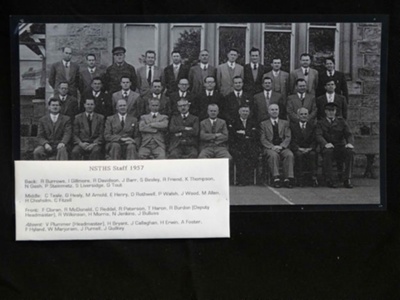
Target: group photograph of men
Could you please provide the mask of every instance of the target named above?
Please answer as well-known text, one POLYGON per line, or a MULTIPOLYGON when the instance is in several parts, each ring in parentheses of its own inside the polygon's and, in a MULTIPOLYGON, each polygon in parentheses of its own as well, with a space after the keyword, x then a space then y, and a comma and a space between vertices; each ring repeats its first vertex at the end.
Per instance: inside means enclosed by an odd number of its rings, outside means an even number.
MULTIPOLYGON (((97 54, 89 49, 83 55, 84 63, 78 64, 74 59, 76 49, 65 43, 58 51, 59 60, 51 64, 46 75, 47 83, 52 89, 51 94, 45 101, 45 114, 38 120, 36 144, 31 157, 35 160, 136 160, 159 159, 204 159, 229 158, 229 181, 231 186, 243 199, 236 204, 251 203, 251 190, 269 188, 274 196, 284 200, 278 204, 295 204, 296 194, 316 198, 322 193, 331 193, 345 199, 347 190, 361 188, 353 183, 354 156, 357 152, 353 133, 348 123, 349 91, 345 74, 337 68, 335 56, 324 56, 319 70, 314 69, 314 55, 305 51, 296 58, 298 67, 291 70, 282 70, 283 58, 278 55, 271 56, 269 61, 262 60, 263 50, 252 45, 246 54, 233 46, 226 49, 224 62, 213 67, 210 52, 207 48, 200 49, 196 60, 191 62, 184 59, 184 49, 171 49, 168 54, 171 64, 164 66, 156 66, 158 52, 154 49, 147 49, 143 54, 142 66, 136 69, 128 60, 126 46, 116 45, 111 49, 112 61, 109 66, 100 66, 97 54), (248 63, 240 64, 238 58, 248 56, 248 63)), ((268 200, 256 203, 269 205, 268 200)))

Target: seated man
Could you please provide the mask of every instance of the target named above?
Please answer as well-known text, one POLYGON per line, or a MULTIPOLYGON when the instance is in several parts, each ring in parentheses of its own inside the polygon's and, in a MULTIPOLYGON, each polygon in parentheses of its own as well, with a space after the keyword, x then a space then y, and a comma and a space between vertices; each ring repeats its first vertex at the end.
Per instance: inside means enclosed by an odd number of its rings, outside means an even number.
POLYGON ((231 124, 229 124, 229 134, 230 150, 233 157, 233 161, 236 166, 236 173, 237 185, 245 186, 253 183, 253 172, 257 164, 259 152, 259 143, 257 125, 255 120, 249 118, 250 112, 250 106, 242 106, 238 109, 239 117, 235 118, 231 124))
POLYGON ((142 144, 139 150, 139 155, 140 159, 147 159, 153 157, 156 159, 166 159, 165 142, 165 134, 167 130, 168 126, 168 116, 159 113, 160 104, 160 100, 156 99, 149 100, 149 105, 150 113, 141 116, 139 124, 139 129, 142 135, 142 144))
POLYGON ((295 169, 298 182, 298 186, 303 187, 306 180, 304 172, 306 166, 309 166, 312 178, 312 186, 317 188, 319 184, 317 180, 317 166, 316 162, 317 158, 316 147, 316 143, 315 126, 313 122, 309 122, 308 108, 302 107, 297 110, 297 117, 299 121, 290 123, 291 135, 292 135, 291 139, 290 148, 295 156, 295 169))
POLYGON ((59 98, 50 98, 48 106, 49 114, 47 114, 39 120, 38 131, 38 140, 39 146, 35 148, 33 155, 35 160, 44 160, 54 156, 56 160, 68 160, 68 154, 67 147, 72 135, 70 117, 60 114, 61 105, 59 98))
POLYGON ((127 114, 127 102, 124 98, 117 101, 116 107, 117 113, 107 118, 105 127, 104 136, 106 143, 106 159, 115 160, 119 160, 123 159, 128 160, 133 160, 138 159, 137 150, 140 144, 140 137, 138 127, 137 119, 131 115, 127 114))
POLYGON ((81 99, 81 104, 82 106, 80 110, 84 112, 84 99, 94 99, 95 103, 95 108, 94 112, 102 115, 106 118, 113 114, 113 109, 112 101, 110 95, 102 91, 103 84, 101 77, 94 77, 91 81, 90 89, 86 91, 81 99))
MULTIPOLYGON (((178 107, 178 101, 182 99, 186 99, 191 103, 192 103, 194 99, 194 95, 188 90, 190 86, 189 83, 188 79, 184 78, 179 79, 178 87, 178 91, 174 92, 171 93, 169 97, 171 109, 171 114, 174 115, 179 115, 180 113, 178 107)), ((193 114, 192 110, 195 108, 191 108, 191 114, 192 112, 193 114)))
POLYGON ((354 139, 347 123, 343 118, 336 115, 337 105, 335 102, 331 102, 324 105, 326 117, 319 121, 318 120, 316 132, 317 141, 320 145, 322 149, 323 163, 323 169, 326 179, 327 186, 333 188, 338 187, 333 178, 333 173, 332 162, 335 158, 338 168, 342 167, 344 162, 345 168, 343 176, 344 187, 349 188, 353 188, 351 182, 353 162, 354 152, 354 139))
POLYGON ((190 104, 187 99, 182 99, 177 102, 177 108, 181 114, 173 115, 169 125, 169 131, 171 135, 169 149, 169 158, 197 158, 198 154, 198 145, 199 121, 197 117, 189 113, 190 104))
POLYGON ((281 184, 279 170, 279 163, 281 159, 283 162, 283 166, 284 186, 291 189, 293 186, 294 175, 293 171, 294 161, 294 156, 290 149, 288 148, 291 140, 291 133, 288 121, 284 120, 278 118, 279 114, 279 108, 278 104, 272 104, 268 106, 268 111, 270 119, 264 121, 260 123, 261 131, 261 143, 264 149, 264 155, 266 155, 268 166, 273 177, 273 184, 275 188, 280 188, 281 184))
POLYGON ((75 117, 73 129, 74 135, 73 139, 75 145, 72 151, 71 156, 72 160, 80 160, 86 154, 89 160, 100 160, 102 155, 102 150, 104 126, 104 117, 101 115, 94 112, 95 108, 95 99, 85 99, 84 106, 85 112, 79 114, 75 117))
POLYGON ((225 121, 221 119, 217 118, 219 111, 218 105, 214 104, 208 104, 208 114, 209 118, 203 120, 200 124, 200 141, 201 141, 199 158, 232 158, 227 148, 228 146, 228 129, 225 121))
POLYGON ((150 113, 149 100, 154 99, 158 99, 159 101, 159 106, 158 113, 160 114, 169 116, 171 111, 170 103, 170 99, 163 92, 163 86, 161 80, 154 80, 151 85, 151 93, 140 99, 138 106, 139 116, 145 115, 150 113))

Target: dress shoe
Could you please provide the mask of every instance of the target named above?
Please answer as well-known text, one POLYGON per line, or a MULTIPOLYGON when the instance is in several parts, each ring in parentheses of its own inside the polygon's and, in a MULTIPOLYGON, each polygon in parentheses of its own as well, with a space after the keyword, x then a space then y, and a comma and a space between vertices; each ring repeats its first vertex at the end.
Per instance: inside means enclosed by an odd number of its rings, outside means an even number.
POLYGON ((332 181, 327 181, 326 183, 327 187, 333 188, 337 188, 338 187, 336 183, 332 181))
POLYGON ((277 179, 274 179, 273 186, 276 188, 280 188, 281 187, 281 183, 279 178, 275 178, 277 179))
POLYGON ((317 179, 313 179, 312 182, 312 187, 318 187, 319 185, 319 183, 317 179))
POLYGON ((347 188, 353 188, 353 186, 350 180, 348 179, 349 180, 345 180, 344 183, 344 187, 347 188))
POLYGON ((284 186, 287 188, 293 188, 293 187, 292 183, 290 179, 285 179, 284 182, 284 186))

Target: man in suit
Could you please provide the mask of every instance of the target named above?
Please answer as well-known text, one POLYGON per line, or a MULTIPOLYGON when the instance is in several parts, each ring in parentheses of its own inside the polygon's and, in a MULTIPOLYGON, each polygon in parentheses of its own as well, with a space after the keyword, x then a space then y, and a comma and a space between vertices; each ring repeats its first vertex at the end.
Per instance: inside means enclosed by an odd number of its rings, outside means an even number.
POLYGON ((228 150, 228 128, 225 121, 221 119, 217 118, 219 111, 218 105, 214 104, 208 104, 208 116, 210 117, 200 122, 200 151, 199 158, 232 158, 228 150))
POLYGON ((335 83, 336 88, 335 89, 335 93, 342 96, 346 98, 347 105, 349 100, 348 94, 348 90, 347 83, 344 73, 335 70, 335 61, 333 57, 329 57, 325 59, 325 64, 326 71, 319 73, 319 80, 317 92, 317 97, 322 96, 325 92, 325 88, 324 83, 326 83, 329 79, 333 79, 335 83))
POLYGON ((199 58, 199 63, 191 67, 189 73, 189 77, 190 89, 191 93, 195 95, 200 93, 204 91, 204 79, 208 76, 213 76, 215 79, 217 74, 217 69, 209 64, 209 51, 205 49, 200 51, 199 58))
POLYGON ((114 63, 106 69, 104 84, 106 85, 106 89, 110 95, 116 92, 120 89, 120 84, 121 76, 128 76, 130 80, 131 84, 131 89, 135 92, 137 85, 137 77, 135 68, 129 64, 125 61, 125 57, 126 49, 123 47, 119 46, 113 48, 112 52, 114 61, 114 63))
MULTIPOLYGON (((102 79, 99 77, 94 77, 90 85, 91 89, 89 90, 82 96, 83 102, 87 99, 92 99, 95 101, 95 105, 94 112, 103 115, 105 118, 113 114, 113 106, 111 98, 109 94, 102 91, 102 79)), ((83 106, 79 111, 84 111, 85 109, 83 106)))
POLYGON ((140 143, 140 137, 137 119, 133 116, 127 113, 127 102, 124 98, 117 101, 117 113, 107 118, 104 133, 104 138, 107 144, 105 148, 106 154, 106 159, 113 160, 119 160, 123 159, 128 160, 133 160, 138 159, 138 150, 140 143))
MULTIPOLYGON (((79 82, 79 88, 81 95, 83 95, 89 91, 91 90, 91 86, 93 78, 102 78, 104 75, 104 71, 100 69, 100 68, 96 66, 96 58, 95 54, 86 54, 86 59, 87 67, 85 68, 80 71, 79 82)), ((83 108, 83 100, 81 104, 83 108)))
POLYGON ((229 138, 230 152, 232 155, 234 164, 236 165, 236 184, 241 186, 250 185, 253 183, 253 172, 257 165, 258 157, 260 148, 259 147, 259 143, 258 126, 256 122, 248 117, 251 111, 249 106, 243 105, 238 110, 238 116, 228 125, 229 133, 229 138))
POLYGON ((104 116, 94 112, 95 108, 95 99, 85 99, 84 105, 85 111, 75 117, 73 128, 73 134, 74 132, 73 140, 75 145, 71 153, 71 158, 74 160, 80 160, 87 154, 89 160, 100 160, 102 155, 102 150, 104 126, 104 116))
MULTIPOLYGON (((189 90, 190 87, 188 79, 182 77, 179 81, 178 86, 179 90, 170 94, 169 98, 170 102, 171 110, 171 114, 179 114, 178 105, 177 106, 178 101, 182 99, 186 99, 188 100, 190 104, 192 104, 194 100, 194 96, 189 90)), ((193 108, 191 112, 193 113, 193 108)))
POLYGON ((155 99, 159 100, 159 106, 158 111, 160 114, 169 116, 171 113, 171 106, 169 97, 167 97, 163 92, 162 94, 163 88, 163 86, 161 80, 155 80, 152 82, 151 93, 144 97, 140 99, 139 103, 138 104, 139 116, 147 114, 149 114, 151 110, 150 111, 149 101, 153 99, 155 99))
POLYGON ((310 67, 311 63, 311 55, 307 53, 303 53, 300 57, 300 63, 301 67, 295 70, 290 73, 290 89, 291 93, 295 93, 295 83, 298 78, 302 78, 306 80, 307 84, 307 93, 312 94, 315 96, 318 85, 318 71, 310 67))
POLYGON ((164 69, 164 77, 166 88, 166 96, 168 96, 172 93, 177 91, 178 89, 178 83, 181 78, 188 78, 189 72, 189 67, 185 65, 182 64, 182 60, 180 52, 177 50, 175 50, 171 52, 172 64, 168 66, 164 69))
POLYGON ((281 188, 281 183, 279 169, 279 164, 282 160, 283 166, 284 187, 293 188, 294 174, 293 170, 294 162, 294 158, 293 154, 289 148, 289 146, 291 139, 291 132, 288 121, 284 120, 278 118, 279 114, 279 106, 276 104, 270 104, 268 108, 270 119, 261 122, 260 127, 261 129, 260 138, 263 149, 263 153, 266 157, 267 161, 267 165, 273 177, 273 186, 276 188, 281 188))
POLYGON ((287 114, 291 123, 299 123, 299 115, 297 112, 299 108, 303 107, 307 109, 308 115, 308 122, 315 123, 317 114, 317 109, 314 95, 307 93, 306 92, 307 85, 305 80, 301 78, 296 80, 296 94, 290 95, 287 102, 287 114))
POLYGON ((145 115, 141 116, 139 124, 139 129, 142 135, 142 142, 141 146, 139 150, 139 155, 140 159, 148 159, 152 157, 156 159, 166 159, 166 154, 165 135, 168 128, 168 116, 159 113, 160 101, 157 99, 150 99, 149 102, 150 113, 145 115))
POLYGON ((260 49, 253 47, 250 51, 250 60, 252 61, 244 66, 244 88, 243 86, 244 91, 252 96, 259 93, 263 91, 262 82, 263 75, 267 72, 267 67, 260 63, 260 49))
POLYGON ((69 47, 62 47, 62 61, 59 61, 51 65, 50 69, 49 78, 49 82, 50 86, 54 89, 54 96, 58 95, 57 87, 58 87, 60 82, 67 82, 69 86, 69 94, 77 98, 78 93, 77 93, 79 81, 79 65, 71 61, 72 55, 72 49, 69 47))
POLYGON ((225 97, 221 111, 222 118, 225 119, 228 125, 232 122, 239 117, 239 108, 242 106, 249 106, 250 110, 253 106, 253 98, 250 94, 243 91, 243 79, 239 76, 234 76, 233 81, 234 91, 230 93, 225 97))
POLYGON ((171 136, 170 140, 169 149, 169 158, 175 159, 180 158, 197 158, 198 154, 198 140, 197 142, 199 131, 199 121, 197 117, 189 113, 190 104, 187 99, 183 98, 177 102, 177 107, 179 111, 179 114, 173 115, 170 122, 169 127, 169 132, 171 136))
POLYGON ((61 100, 60 101, 60 106, 61 104, 60 112, 61 114, 69 116, 70 118, 71 123, 72 123, 75 117, 79 112, 78 103, 77 99, 69 94, 69 86, 67 82, 60 82, 58 88, 58 97, 55 97, 61 100))
POLYGON ((222 107, 224 99, 222 95, 215 89, 216 85, 216 81, 214 77, 208 75, 204 80, 204 90, 200 94, 196 95, 194 102, 195 108, 193 111, 194 115, 198 116, 200 121, 204 120, 204 119, 208 118, 208 108, 209 104, 216 104, 222 107))
POLYGON ((228 61, 218 66, 217 71, 217 77, 218 89, 220 93, 224 96, 228 95, 229 93, 233 91, 233 78, 236 76, 240 76, 242 79, 244 76, 243 66, 236 63, 239 54, 237 50, 232 48, 229 51, 227 55, 228 61))
POLYGON ((282 63, 280 58, 273 58, 271 63, 272 69, 271 71, 266 73, 265 76, 269 77, 273 79, 272 84, 272 90, 281 94, 285 104, 289 94, 290 93, 289 88, 289 73, 285 72, 286 71, 281 70, 282 63))
POLYGON ((336 87, 334 79, 328 79, 325 83, 325 87, 326 93, 323 95, 317 98, 316 103, 318 112, 317 113, 317 118, 320 120, 324 118, 325 118, 324 111, 325 113, 325 104, 330 103, 335 103, 337 108, 336 110, 337 116, 340 116, 347 120, 347 116, 348 108, 347 103, 345 97, 337 94, 335 92, 336 87))
POLYGON ((142 98, 148 96, 151 92, 151 85, 154 80, 161 80, 163 83, 163 70, 157 66, 155 66, 156 56, 155 51, 151 50, 147 50, 145 53, 145 66, 140 67, 137 71, 137 75, 138 85, 137 83, 139 93, 142 98))
POLYGON ((117 107, 116 105, 119 99, 125 99, 127 103, 127 113, 137 118, 139 115, 139 111, 138 106, 141 100, 139 94, 135 92, 131 89, 131 83, 129 76, 123 76, 121 77, 120 84, 121 90, 118 91, 112 94, 112 101, 114 109, 114 112, 116 112, 117 107))
MULTIPOLYGON (((264 91, 255 95, 254 98, 254 104, 255 116, 258 123, 260 123, 270 117, 268 110, 268 107, 272 104, 276 104, 280 106, 282 111, 283 108, 282 105, 283 100, 281 94, 276 92, 272 90, 272 82, 273 82, 272 78, 264 76, 263 80, 263 84, 264 91)), ((282 114, 280 118, 284 118, 284 114, 282 114)))
POLYGON ((343 180, 344 188, 354 188, 351 182, 354 153, 354 138, 346 121, 342 118, 337 116, 336 109, 337 111, 337 105, 334 101, 330 103, 326 103, 324 107, 326 117, 318 121, 317 125, 316 134, 317 142, 319 143, 322 150, 323 162, 323 169, 327 186, 335 189, 338 186, 334 180, 332 163, 335 159, 340 172, 344 163, 344 174, 339 178, 343 180))
POLYGON ((291 135, 291 139, 290 148, 295 157, 295 172, 298 184, 298 186, 302 187, 306 184, 305 171, 305 167, 308 166, 311 172, 312 186, 317 188, 319 185, 317 178, 317 164, 316 141, 316 132, 315 134, 316 127, 314 123, 309 121, 308 109, 304 107, 297 108, 298 122, 294 121, 290 123, 291 135))
POLYGON ((59 98, 50 98, 48 105, 49 113, 44 116, 39 120, 38 131, 38 140, 39 146, 34 149, 33 155, 35 160, 45 160, 54 156, 56 160, 68 160, 68 154, 67 147, 72 135, 71 122, 69 117, 61 114, 60 112, 61 106, 59 98))

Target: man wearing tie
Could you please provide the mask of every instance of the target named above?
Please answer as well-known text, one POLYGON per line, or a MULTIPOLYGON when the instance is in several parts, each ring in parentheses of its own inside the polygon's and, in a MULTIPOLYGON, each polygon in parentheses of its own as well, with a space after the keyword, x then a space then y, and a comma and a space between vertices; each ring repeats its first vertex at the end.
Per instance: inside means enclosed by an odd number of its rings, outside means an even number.
POLYGON ((138 150, 140 143, 140 137, 137 120, 134 116, 127 114, 127 102, 124 98, 117 101, 117 113, 107 118, 104 133, 104 138, 107 144, 105 148, 106 154, 106 159, 113 160, 119 160, 123 159, 128 160, 133 160, 138 159, 138 150))
POLYGON ((198 154, 198 150, 197 149, 198 145, 199 121, 197 117, 189 113, 190 104, 187 99, 182 99, 177 102, 177 109, 179 110, 179 114, 173 115, 169 125, 170 140, 169 149, 169 158, 175 159, 180 158, 197 158, 198 154))
POLYGON ((159 80, 163 81, 163 70, 157 66, 155 66, 156 56, 155 51, 151 50, 147 50, 145 54, 145 66, 140 67, 137 71, 138 89, 139 93, 142 98, 148 96, 151 92, 151 85, 154 80, 159 80))
POLYGON ((60 106, 61 104, 60 112, 61 114, 69 116, 72 123, 77 114, 79 113, 78 102, 76 98, 68 94, 69 90, 69 86, 67 82, 60 82, 58 88, 58 97, 55 97, 60 99, 60 106))
MULTIPOLYGON (((264 76, 263 81, 263 85, 264 91, 255 95, 254 98, 254 104, 255 116, 258 123, 262 122, 270 117, 268 110, 268 107, 272 104, 276 104, 282 106, 283 100, 281 94, 274 91, 272 91, 272 78, 264 76)), ((281 118, 285 118, 283 112, 281 118)))
POLYGON ((281 70, 282 63, 280 58, 273 58, 271 63, 272 69, 272 70, 264 75, 273 79, 272 86, 272 90, 281 94, 285 105, 289 94, 290 93, 289 88, 289 73, 285 72, 286 71, 281 70))
POLYGON ((309 122, 309 118, 308 109, 304 107, 297 108, 297 121, 293 121, 290 123, 291 135, 291 139, 290 148, 295 157, 295 170, 298 186, 303 187, 306 183, 305 169, 307 168, 311 171, 312 187, 318 187, 319 185, 317 178, 317 164, 316 141, 316 132, 315 134, 316 127, 313 122, 309 122))
MULTIPOLYGON (((81 95, 83 95, 89 91, 90 91, 93 78, 102 78, 104 74, 104 71, 100 69, 100 68, 96 66, 96 58, 95 54, 88 54, 87 53, 86 58, 87 67, 80 71, 79 84, 79 88, 81 95)), ((83 102, 82 100, 81 106, 83 109, 83 102)))
MULTIPOLYGON (((102 115, 105 117, 107 117, 113 114, 113 106, 112 101, 110 95, 102 91, 102 79, 99 77, 94 77, 91 82, 91 86, 90 84, 91 89, 86 92, 81 99, 85 100, 86 99, 94 99, 95 105, 94 112, 102 115)), ((85 108, 82 106, 83 107, 79 110, 84 112, 85 108)))
POLYGON ((193 95, 196 95, 204 91, 204 79, 208 76, 212 76, 216 79, 216 68, 209 64, 209 51, 203 48, 199 55, 199 63, 194 66, 190 68, 189 75, 190 90, 193 95))
POLYGON ((335 159, 340 174, 343 169, 343 163, 344 165, 344 173, 339 175, 339 180, 343 180, 343 184, 345 188, 354 188, 351 182, 354 153, 354 138, 346 121, 336 113, 337 105, 335 102, 325 103, 324 109, 326 117, 318 121, 317 125, 316 134, 317 141, 322 149, 323 163, 323 169, 327 186, 332 188, 336 188, 338 187, 334 179, 332 163, 335 159))
POLYGON ((295 93, 295 85, 297 78, 302 78, 306 80, 307 86, 307 93, 311 94, 315 96, 318 85, 318 71, 310 67, 311 63, 311 55, 307 53, 303 53, 300 57, 300 63, 301 67, 295 70, 290 73, 290 89, 291 93, 295 93))
POLYGON ((34 149, 33 155, 35 160, 44 160, 55 156, 55 160, 68 160, 68 154, 67 147, 72 135, 71 122, 69 117, 61 114, 60 111, 61 107, 59 98, 51 98, 48 104, 49 114, 47 114, 39 120, 38 129, 38 140, 39 146, 34 149))
POLYGON ((303 107, 307 109, 308 115, 308 122, 315 123, 316 118, 317 114, 317 109, 314 96, 306 92, 306 82, 303 78, 296 79, 296 94, 290 95, 287 102, 287 114, 291 123, 299 123, 299 114, 297 113, 298 109, 303 107))
POLYGON ((166 88, 166 96, 168 96, 172 93, 177 91, 178 89, 178 83, 181 78, 188 78, 189 72, 189 68, 186 66, 182 64, 182 60, 180 52, 178 50, 174 50, 171 54, 172 60, 172 64, 168 66, 164 69, 164 76, 166 88))
POLYGON ((142 135, 142 142, 141 146, 139 150, 139 155, 140 159, 147 159, 151 158, 158 159, 166 159, 166 154, 165 135, 168 128, 168 116, 159 113, 160 101, 157 99, 150 99, 149 102, 150 113, 145 115, 141 116, 139 124, 139 129, 142 135))
POLYGON ((263 148, 263 153, 266 157, 267 163, 267 167, 272 175, 273 177, 273 186, 276 188, 280 188, 282 184, 279 171, 279 165, 282 160, 283 166, 283 174, 284 180, 283 185, 288 188, 293 188, 294 174, 293 170, 294 162, 294 156, 290 149, 288 148, 291 140, 291 132, 288 121, 284 120, 278 118, 279 114, 279 106, 276 104, 271 104, 268 108, 270 119, 261 122, 260 126, 261 130, 260 135, 261 144, 263 148))
MULTIPOLYGON (((190 104, 194 104, 194 96, 189 90, 190 87, 188 79, 184 78, 180 78, 178 85, 179 90, 170 94, 169 98, 171 107, 171 114, 179 114, 179 112, 177 104, 179 100, 183 99, 187 99, 190 104)), ((193 113, 193 108, 192 111, 193 113)))
POLYGON ((199 158, 232 158, 228 150, 228 129, 225 121, 221 119, 217 118, 219 111, 218 105, 214 104, 208 104, 208 116, 210 117, 200 122, 200 151, 199 158))
POLYGON ((243 66, 236 63, 239 54, 237 50, 232 48, 229 51, 227 55, 228 61, 218 66, 217 71, 217 77, 218 89, 220 93, 224 96, 228 95, 228 94, 234 90, 233 85, 233 78, 236 76, 240 76, 242 79, 244 76, 243 66))
POLYGON ((101 115, 94 112, 95 108, 95 99, 85 99, 84 105, 85 111, 75 117, 73 129, 74 134, 73 139, 75 145, 71 153, 72 160, 80 160, 87 155, 89 160, 100 160, 102 155, 103 134, 104 128, 104 116, 101 115))
POLYGON ((208 108, 209 104, 216 104, 219 106, 223 105, 224 98, 219 92, 215 90, 216 84, 215 78, 211 76, 207 76, 204 80, 204 90, 200 94, 196 95, 194 102, 195 108, 193 111, 194 115, 198 116, 200 121, 205 120, 208 116, 208 108))
POLYGON ((62 61, 57 62, 51 65, 50 69, 49 78, 49 82, 50 86, 54 89, 54 96, 58 95, 57 87, 58 87, 60 82, 64 82, 68 83, 69 89, 69 94, 77 98, 77 93, 79 81, 79 65, 71 61, 72 55, 72 49, 69 47, 62 47, 62 61))
POLYGON ((169 97, 167 97, 163 92, 162 94, 163 88, 163 86, 161 80, 154 80, 151 87, 151 93, 146 96, 147 97, 140 98, 138 105, 139 116, 146 115, 144 114, 149 114, 151 110, 150 111, 149 101, 153 99, 155 99, 159 100, 159 106, 158 111, 160 114, 169 116, 171 112, 171 106, 169 97))
POLYGON ((316 103, 318 112, 316 117, 320 120, 324 118, 325 118, 324 112, 325 110, 325 105, 328 103, 335 103, 337 108, 336 109, 337 116, 340 116, 347 120, 347 114, 348 108, 347 103, 345 97, 337 94, 335 92, 336 87, 334 79, 328 79, 325 84, 325 88, 326 92, 325 94, 317 98, 316 103))
POLYGON ((136 118, 139 116, 138 103, 140 103, 140 95, 132 90, 131 87, 131 82, 129 76, 122 76, 120 80, 120 84, 121 90, 117 92, 115 92, 112 96, 112 101, 115 113, 115 111, 117 107, 116 105, 118 100, 123 99, 125 99, 127 103, 127 113, 132 115, 136 117, 136 118))
POLYGON ((244 66, 244 85, 243 90, 251 96, 252 96, 263 91, 262 82, 263 75, 266 73, 267 69, 263 64, 260 64, 260 50, 253 47, 250 51, 250 60, 252 61, 244 66))

